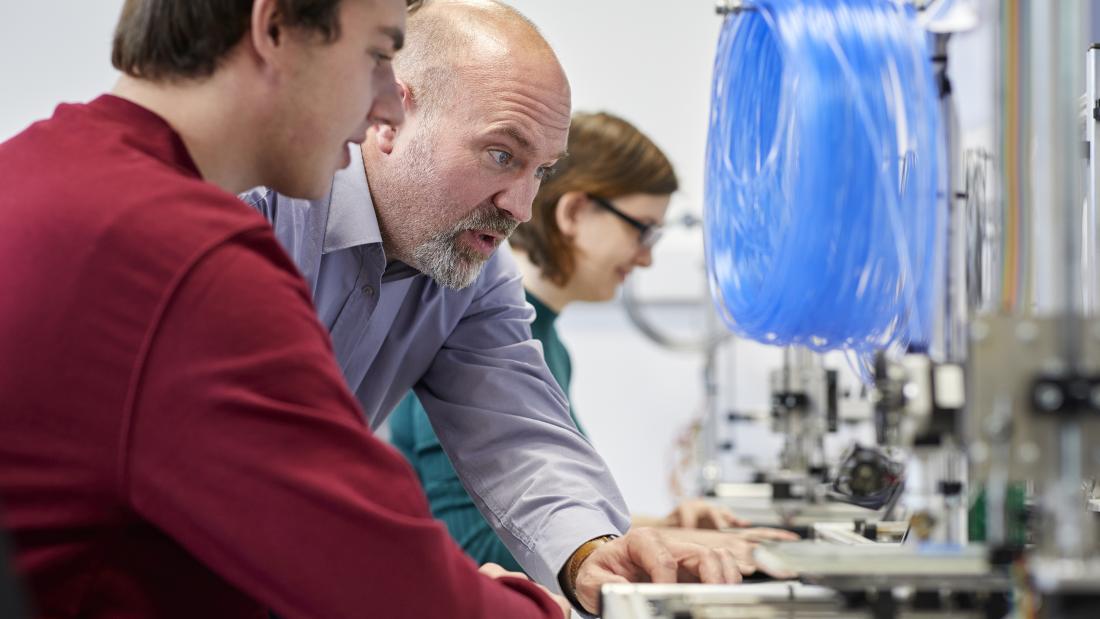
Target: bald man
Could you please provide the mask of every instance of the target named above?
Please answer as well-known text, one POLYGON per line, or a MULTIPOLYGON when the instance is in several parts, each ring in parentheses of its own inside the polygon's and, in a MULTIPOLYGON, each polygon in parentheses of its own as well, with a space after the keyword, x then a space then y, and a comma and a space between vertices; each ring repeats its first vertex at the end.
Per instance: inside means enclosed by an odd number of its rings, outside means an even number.
POLYGON ((526 304, 518 271, 508 253, 495 251, 520 222, 528 221, 539 182, 565 153, 571 108, 569 83, 551 48, 527 19, 498 2, 421 2, 409 15, 406 48, 395 62, 406 123, 374 125, 362 146, 351 149, 352 164, 335 176, 330 194, 319 201, 294 200, 262 188, 243 197, 265 213, 311 285, 320 318, 331 332, 337 358, 372 427, 377 428, 409 389, 414 387, 466 489, 519 563, 539 583, 559 586, 578 606, 595 611, 601 584, 639 577, 674 582, 678 568, 693 572, 708 582, 733 582, 740 577, 731 553, 668 540, 648 529, 630 531, 627 507, 606 466, 570 420, 567 402, 530 334, 533 309, 526 304))

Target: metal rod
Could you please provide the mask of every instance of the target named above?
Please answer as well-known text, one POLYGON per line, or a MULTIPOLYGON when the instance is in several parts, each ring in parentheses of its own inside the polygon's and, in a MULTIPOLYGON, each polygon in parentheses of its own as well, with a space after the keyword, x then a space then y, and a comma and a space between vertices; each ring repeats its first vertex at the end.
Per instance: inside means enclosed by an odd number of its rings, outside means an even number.
POLYGON ((1100 44, 1093 43, 1086 56, 1086 95, 1084 115, 1085 136, 1088 144, 1085 181, 1087 189, 1081 221, 1082 249, 1081 269, 1083 274, 1082 305, 1083 312, 1086 316, 1095 317, 1100 311, 1100 282, 1096 276, 1100 273, 1097 269, 1098 249, 1100 245, 1100 184, 1100 115, 1100 74, 1100 44))
POLYGON ((945 271, 946 289, 942 327, 942 354, 944 362, 959 363, 965 361, 966 355, 968 310, 967 273, 966 197, 962 187, 960 169, 962 157, 959 120, 948 76, 948 45, 950 33, 935 34, 933 61, 941 88, 940 107, 943 129, 945 160, 945 170, 940 191, 945 207, 947 222, 945 271))

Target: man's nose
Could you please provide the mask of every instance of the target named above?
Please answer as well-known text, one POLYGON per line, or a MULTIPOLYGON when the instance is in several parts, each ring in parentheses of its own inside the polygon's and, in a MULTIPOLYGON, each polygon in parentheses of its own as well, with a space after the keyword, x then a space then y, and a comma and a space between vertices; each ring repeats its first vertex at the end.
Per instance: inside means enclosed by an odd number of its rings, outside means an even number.
POLYGON ((398 127, 404 120, 404 112, 401 100, 399 87, 393 73, 391 66, 376 81, 377 85, 376 90, 377 94, 374 102, 368 113, 368 121, 372 124, 383 124, 398 127))

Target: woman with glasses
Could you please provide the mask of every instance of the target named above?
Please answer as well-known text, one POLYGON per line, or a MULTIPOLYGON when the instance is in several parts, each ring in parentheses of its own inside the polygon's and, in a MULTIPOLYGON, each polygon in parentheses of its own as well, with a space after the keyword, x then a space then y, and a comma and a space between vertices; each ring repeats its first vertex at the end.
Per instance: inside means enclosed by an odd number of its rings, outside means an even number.
MULTIPOLYGON (((572 119, 568 144, 569 156, 560 162, 552 176, 544 180, 534 202, 532 220, 518 227, 509 241, 521 271, 528 301, 537 311, 531 334, 542 343, 547 366, 568 396, 572 366, 568 352, 560 340, 554 324, 560 312, 575 301, 609 301, 633 268, 651 265, 653 244, 659 239, 670 197, 679 185, 669 160, 652 141, 626 121, 606 113, 590 114, 578 113, 572 119)), ((411 392, 390 417, 391 441, 408 458, 420 478, 435 516, 445 522, 454 539, 479 563, 493 562, 513 571, 522 570, 467 496, 415 396, 411 392)), ((746 525, 727 510, 698 501, 687 501, 665 518, 634 518, 634 525, 718 528, 746 525)))

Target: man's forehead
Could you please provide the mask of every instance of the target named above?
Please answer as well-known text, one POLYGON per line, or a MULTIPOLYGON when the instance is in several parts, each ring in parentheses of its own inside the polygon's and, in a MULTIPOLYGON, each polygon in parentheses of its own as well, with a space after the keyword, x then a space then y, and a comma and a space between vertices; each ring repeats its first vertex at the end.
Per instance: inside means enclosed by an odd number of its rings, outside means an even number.
POLYGON ((570 123, 571 102, 567 91, 538 79, 522 80, 509 68, 463 63, 451 66, 447 76, 453 81, 450 95, 443 103, 442 113, 428 116, 439 129, 455 131, 476 138, 491 136, 504 139, 518 148, 540 151, 541 156, 553 156, 565 149, 570 123))
POLYGON ((404 0, 358 0, 354 1, 344 0, 340 5, 342 29, 352 29, 363 36, 389 39, 394 51, 399 50, 404 47, 406 36, 406 14, 404 0))

